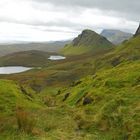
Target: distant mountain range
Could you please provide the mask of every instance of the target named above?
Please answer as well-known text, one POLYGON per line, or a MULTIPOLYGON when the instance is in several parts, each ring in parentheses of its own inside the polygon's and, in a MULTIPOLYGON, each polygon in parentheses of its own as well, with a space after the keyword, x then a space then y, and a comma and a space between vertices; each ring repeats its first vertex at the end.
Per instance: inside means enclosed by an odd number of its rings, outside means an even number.
POLYGON ((104 37, 91 30, 84 30, 81 34, 72 41, 73 42, 67 45, 62 49, 62 53, 65 55, 78 55, 88 53, 94 53, 94 54, 99 52, 100 51, 108 50, 113 47, 113 44, 104 37))
POLYGON ((133 34, 124 32, 119 30, 116 30, 106 29, 102 31, 101 34, 101 35, 105 37, 114 44, 117 45, 117 44, 121 44, 123 41, 128 40, 133 36, 133 34))
POLYGON ((5 44, 0 44, 0 56, 2 56, 13 53, 23 51, 36 50, 48 52, 58 52, 67 44, 71 42, 71 40, 67 40, 65 41, 58 41, 50 42, 34 43, 22 43, 18 44, 20 43, 10 44, 11 43, 5 44))

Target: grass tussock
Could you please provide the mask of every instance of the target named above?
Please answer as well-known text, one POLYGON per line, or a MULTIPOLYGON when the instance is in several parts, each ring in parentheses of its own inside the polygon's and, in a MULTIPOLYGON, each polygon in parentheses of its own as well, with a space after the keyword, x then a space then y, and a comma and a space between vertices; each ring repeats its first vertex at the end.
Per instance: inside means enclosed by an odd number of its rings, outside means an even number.
POLYGON ((18 128, 19 130, 24 132, 27 133, 32 133, 34 128, 35 128, 36 121, 33 115, 30 115, 32 114, 26 111, 22 108, 21 107, 17 107, 16 112, 16 116, 18 128))

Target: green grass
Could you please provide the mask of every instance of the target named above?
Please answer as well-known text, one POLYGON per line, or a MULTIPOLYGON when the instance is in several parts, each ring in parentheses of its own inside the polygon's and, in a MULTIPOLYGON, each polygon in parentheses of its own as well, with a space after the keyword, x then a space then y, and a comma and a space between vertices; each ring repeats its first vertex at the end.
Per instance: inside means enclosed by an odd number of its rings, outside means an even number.
POLYGON ((71 101, 69 105, 74 105, 79 106, 79 110, 81 109, 88 110, 84 112, 86 116, 86 121, 90 122, 88 126, 85 125, 87 124, 83 124, 83 129, 88 132, 91 133, 97 132, 100 136, 100 140, 105 138, 102 138, 106 136, 106 139, 125 139, 125 136, 126 137, 132 140, 135 139, 137 140, 139 138, 140 130, 140 125, 138 122, 140 114, 139 115, 140 107, 140 103, 139 105, 140 97, 140 93, 139 95, 140 87, 140 61, 135 61, 137 62, 124 63, 119 66, 112 69, 104 70, 101 71, 96 73, 96 76, 90 76, 84 79, 81 79, 81 83, 78 85, 74 87, 69 88, 65 90, 64 94, 70 92, 71 94, 70 95, 65 102, 71 101), (85 107, 84 108, 82 104, 83 100, 80 100, 80 102, 77 102, 77 99, 81 98, 85 98, 85 94, 89 96, 93 99, 93 102, 85 107), (105 136, 101 136, 102 134, 105 136), (87 87, 88 84, 88 89, 87 87), (91 123, 94 122, 93 124, 91 123))
POLYGON ((31 108, 35 107, 39 107, 39 105, 37 105, 37 104, 33 102, 31 97, 27 95, 24 95, 24 92, 23 94, 20 88, 15 82, 7 80, 0 80, 0 105, 1 113, 12 113, 14 109, 15 111, 16 106, 31 107, 31 108))
POLYGON ((99 69, 103 67, 104 68, 112 67, 116 66, 125 61, 126 62, 138 60, 140 59, 140 36, 136 36, 138 37, 132 38, 128 41, 125 42, 117 47, 112 51, 108 53, 106 53, 103 57, 98 59, 97 61, 96 59, 96 66, 97 70, 99 67, 99 69))
POLYGON ((92 49, 92 47, 87 47, 83 46, 77 47, 69 46, 67 46, 63 48, 61 52, 62 54, 67 55, 80 55, 85 53, 89 53, 92 49))
POLYGON ((32 140, 36 139, 39 140, 43 139, 52 140, 97 140, 126 140, 124 139, 133 140, 139 140, 140 134, 140 79, 140 52, 139 48, 140 40, 139 42, 139 36, 123 44, 117 48, 106 54, 102 53, 99 53, 95 56, 88 54, 74 56, 63 61, 55 63, 47 67, 43 67, 40 69, 35 69, 25 73, 10 75, 1 75, 1 78, 11 80, 0 80, 0 139, 6 139, 13 140, 17 139, 22 140, 32 140), (93 99, 88 104, 84 105, 83 103, 87 99, 93 99), (68 95, 66 99, 66 95, 68 95))
POLYGON ((112 47, 107 47, 107 45, 105 46, 106 45, 94 46, 96 45, 88 46, 82 46, 84 45, 80 46, 76 46, 68 45, 62 49, 61 52, 63 55, 68 56, 75 56, 76 55, 89 54, 87 53, 91 54, 96 55, 96 54, 104 51, 104 52, 108 51, 112 49, 112 47))

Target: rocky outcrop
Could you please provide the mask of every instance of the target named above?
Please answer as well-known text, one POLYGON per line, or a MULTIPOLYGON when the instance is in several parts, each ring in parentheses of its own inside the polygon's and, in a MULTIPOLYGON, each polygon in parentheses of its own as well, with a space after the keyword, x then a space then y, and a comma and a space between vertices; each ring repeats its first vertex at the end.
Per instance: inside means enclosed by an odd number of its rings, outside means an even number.
POLYGON ((91 104, 93 101, 94 100, 90 97, 85 97, 83 101, 83 105, 91 104))

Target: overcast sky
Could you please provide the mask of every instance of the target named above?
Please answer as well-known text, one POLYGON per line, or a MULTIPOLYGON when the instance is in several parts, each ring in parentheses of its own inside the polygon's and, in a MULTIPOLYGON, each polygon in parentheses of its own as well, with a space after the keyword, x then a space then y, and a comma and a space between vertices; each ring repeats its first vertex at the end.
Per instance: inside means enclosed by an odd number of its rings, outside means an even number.
POLYGON ((0 0, 0 42, 19 41, 44 41, 63 40, 73 38, 79 34, 83 29, 91 29, 99 33, 104 29, 118 29, 129 32, 134 33, 137 28, 139 24, 140 18, 140 0, 82 0, 0 0))

